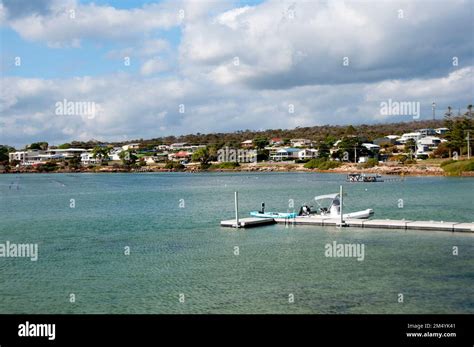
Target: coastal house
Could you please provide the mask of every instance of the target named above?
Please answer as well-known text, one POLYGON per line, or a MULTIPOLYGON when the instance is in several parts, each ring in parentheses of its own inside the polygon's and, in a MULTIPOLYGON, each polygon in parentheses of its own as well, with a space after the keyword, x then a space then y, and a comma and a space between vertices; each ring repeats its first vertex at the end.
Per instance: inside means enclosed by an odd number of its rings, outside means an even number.
POLYGON ((187 147, 187 142, 182 142, 180 143, 173 143, 169 146, 169 150, 180 150, 184 148, 186 145, 187 147))
POLYGON ((313 159, 317 157, 318 155, 318 150, 314 149, 300 149, 298 153, 298 159, 301 160, 313 159))
POLYGON ((273 146, 283 145, 284 141, 283 139, 279 137, 274 137, 276 138, 271 138, 269 142, 270 145, 273 146))
POLYGON ((436 148, 441 142, 441 139, 437 137, 432 136, 428 136, 417 140, 417 146, 425 146, 429 148, 430 149, 436 148))
POLYGON ((416 141, 415 142, 423 137, 420 132, 412 132, 410 133, 406 133, 401 136, 398 141, 398 143, 403 144, 405 144, 410 140, 416 141))
POLYGON ((41 155, 45 154, 45 151, 37 150, 28 150, 26 151, 18 151, 9 153, 9 162, 17 161, 21 162, 19 164, 24 166, 28 166, 36 164, 41 162, 41 155))
POLYGON ((427 129, 421 129, 417 130, 421 135, 422 137, 436 135, 436 133, 435 129, 429 128, 425 128, 427 129))
POLYGON ((168 159, 172 161, 190 161, 192 154, 186 151, 178 151, 180 152, 172 153, 168 154, 168 159))
POLYGON ((123 148, 121 147, 114 147, 110 150, 109 154, 109 158, 107 158, 111 161, 120 161, 121 159, 119 155, 123 150, 123 148))
POLYGON ((61 149, 58 148, 54 149, 48 149, 46 152, 46 156, 43 158, 47 158, 49 154, 49 157, 60 156, 64 159, 71 159, 75 157, 76 157, 80 158, 82 153, 88 152, 86 151, 88 150, 81 148, 73 148, 61 149))
POLYGON ((304 147, 311 146, 312 142, 311 140, 307 139, 291 139, 290 142, 293 148, 294 147, 304 147))
POLYGON ((162 145, 155 146, 155 150, 162 151, 166 151, 170 149, 170 147, 171 146, 167 145, 162 144, 162 145))
POLYGON ((378 145, 370 143, 362 143, 362 146, 373 153, 380 151, 380 148, 382 148, 378 145))
POLYGON ((242 142, 241 143, 241 147, 244 148, 252 148, 253 146, 253 140, 247 140, 242 142))
POLYGON ((131 143, 129 144, 123 145, 122 148, 124 151, 131 150, 136 150, 140 148, 140 144, 138 143, 131 143))
POLYGON ((294 160, 299 158, 298 154, 301 150, 297 148, 283 148, 278 150, 272 154, 270 154, 270 159, 273 160, 277 161, 290 160, 294 160))
POLYGON ((85 153, 81 153, 81 164, 85 166, 92 165, 102 164, 102 159, 97 157, 95 159, 92 152, 83 152, 85 153))
POLYGON ((450 130, 447 128, 444 127, 440 128, 436 128, 435 130, 436 134, 440 135, 444 135, 450 130))

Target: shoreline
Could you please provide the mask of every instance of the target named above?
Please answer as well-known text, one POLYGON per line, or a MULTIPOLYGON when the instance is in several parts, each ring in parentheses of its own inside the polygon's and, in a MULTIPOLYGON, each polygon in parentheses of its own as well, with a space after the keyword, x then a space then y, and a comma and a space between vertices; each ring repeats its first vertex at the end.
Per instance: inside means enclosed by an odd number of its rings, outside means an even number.
MULTIPOLYGON (((381 165, 370 168, 358 168, 356 164, 346 164, 336 168, 325 170, 304 168, 304 164, 284 163, 263 163, 259 164, 245 164, 235 168, 223 169, 218 168, 202 169, 195 166, 190 166, 183 170, 168 169, 158 166, 128 169, 124 168, 101 167, 93 168, 82 168, 75 170, 60 168, 51 172, 31 170, 14 170, 7 172, 0 172, 0 174, 27 174, 62 173, 95 173, 99 174, 104 173, 160 173, 175 172, 198 173, 207 172, 211 173, 215 172, 219 173, 224 172, 259 172, 263 173, 268 172, 290 172, 323 173, 346 174, 352 173, 373 174, 377 174, 389 176, 435 176, 437 177, 442 176, 451 177, 438 165, 412 165, 408 166, 400 165, 381 165)), ((474 172, 463 172, 458 177, 474 177, 474 172)))

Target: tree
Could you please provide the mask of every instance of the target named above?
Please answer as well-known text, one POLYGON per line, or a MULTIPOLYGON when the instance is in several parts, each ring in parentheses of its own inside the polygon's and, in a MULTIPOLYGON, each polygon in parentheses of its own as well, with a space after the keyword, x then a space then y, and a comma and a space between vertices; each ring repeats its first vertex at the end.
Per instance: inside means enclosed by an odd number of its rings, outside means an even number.
POLYGON ((129 150, 125 151, 123 151, 119 153, 119 157, 124 165, 132 165, 136 163, 137 157, 129 150))
POLYGON ((0 163, 8 163, 9 159, 9 152, 15 151, 13 147, 11 147, 3 145, 0 145, 0 163))
POLYGON ((34 150, 44 150, 48 149, 48 143, 46 142, 36 142, 38 143, 33 143, 28 146, 27 145, 27 149, 34 150))
POLYGON ((330 154, 330 147, 327 143, 323 142, 320 142, 318 145, 318 157, 321 158, 328 158, 330 154))
POLYGON ((269 143, 268 139, 265 137, 258 137, 253 140, 254 145, 258 148, 256 149, 264 149, 269 143))
POLYGON ((204 148, 200 148, 193 153, 192 156, 192 161, 196 161, 201 163, 202 164, 207 164, 210 160, 209 151, 207 147, 202 147, 204 148))
POLYGON ((102 161, 103 159, 107 159, 109 154, 109 149, 110 148, 97 146, 92 150, 93 158, 97 158, 101 160, 102 161))
POLYGON ((416 151, 416 143, 414 139, 410 139, 406 141, 405 146, 405 152, 410 153, 412 153, 416 151))

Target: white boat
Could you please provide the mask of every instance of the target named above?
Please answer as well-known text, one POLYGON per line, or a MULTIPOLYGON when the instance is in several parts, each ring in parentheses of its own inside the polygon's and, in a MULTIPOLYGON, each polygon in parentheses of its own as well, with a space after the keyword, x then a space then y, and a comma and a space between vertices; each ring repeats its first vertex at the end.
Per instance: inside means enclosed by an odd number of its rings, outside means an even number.
MULTIPOLYGON (((333 194, 321 195, 314 198, 319 207, 316 211, 312 211, 310 207, 306 205, 301 207, 298 217, 319 217, 340 218, 340 197, 338 192, 333 194), (329 202, 329 204, 324 204, 325 200, 329 202)), ((371 209, 364 210, 348 213, 344 213, 343 216, 344 219, 366 219, 372 216, 375 212, 371 209)))

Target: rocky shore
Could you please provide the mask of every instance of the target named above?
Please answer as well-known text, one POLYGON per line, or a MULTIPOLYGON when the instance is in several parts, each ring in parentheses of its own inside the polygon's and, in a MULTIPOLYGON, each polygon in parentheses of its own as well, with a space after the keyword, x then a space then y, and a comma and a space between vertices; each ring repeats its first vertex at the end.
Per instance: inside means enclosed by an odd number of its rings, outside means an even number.
MULTIPOLYGON (((408 165, 392 164, 384 164, 369 168, 362 168, 356 164, 345 164, 339 167, 327 170, 311 169, 304 168, 304 164, 280 163, 259 163, 257 164, 244 164, 232 169, 215 169, 201 170, 198 165, 189 166, 184 169, 179 171, 186 172, 252 172, 304 172, 337 173, 345 174, 354 173, 365 173, 385 175, 422 176, 444 176, 445 172, 439 165, 421 163, 408 165)), ((116 167, 112 167, 102 166, 104 167, 84 168, 75 169, 67 168, 58 168, 50 173, 119 173, 134 172, 138 173, 143 172, 175 172, 179 170, 169 169, 162 166, 147 166, 135 168, 116 167)), ((0 169, 0 173, 40 173, 36 170, 25 167, 12 168, 8 171, 0 169)), ((461 176, 474 176, 474 172, 465 172, 461 176)))

